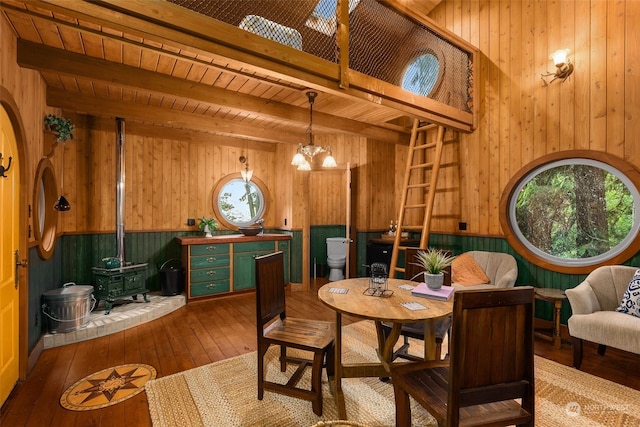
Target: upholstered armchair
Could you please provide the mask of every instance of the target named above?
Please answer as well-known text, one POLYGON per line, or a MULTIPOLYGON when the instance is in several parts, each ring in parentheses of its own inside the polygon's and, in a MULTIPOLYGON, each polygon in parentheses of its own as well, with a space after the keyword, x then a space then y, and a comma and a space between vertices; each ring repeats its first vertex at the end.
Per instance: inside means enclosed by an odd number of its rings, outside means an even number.
POLYGON ((457 288, 480 289, 507 288, 514 286, 518 275, 518 270, 515 258, 511 254, 497 252, 477 251, 469 251, 462 254, 455 259, 452 266, 452 285, 457 288), (478 272, 478 267, 482 270, 478 272))
POLYGON ((616 265, 617 266, 603 266, 596 269, 587 276, 584 281, 574 288, 565 291, 573 313, 568 320, 568 327, 574 350, 574 367, 579 368, 582 360, 583 339, 599 344, 598 353, 603 356, 607 346, 635 353, 640 354, 640 317, 617 311, 637 268, 633 267, 616 265))

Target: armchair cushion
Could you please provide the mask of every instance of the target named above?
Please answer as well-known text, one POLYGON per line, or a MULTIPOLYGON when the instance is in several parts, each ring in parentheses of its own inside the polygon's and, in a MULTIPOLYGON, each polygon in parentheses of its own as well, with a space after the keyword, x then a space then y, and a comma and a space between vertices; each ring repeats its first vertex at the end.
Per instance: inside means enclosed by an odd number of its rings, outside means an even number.
POLYGON ((632 315, 640 318, 640 268, 635 273, 628 286, 624 294, 622 301, 620 305, 616 310, 619 312, 632 315))
POLYGON ((465 286, 486 284, 490 283, 490 280, 480 266, 469 253, 464 253, 454 258, 452 265, 452 281, 455 283, 460 284, 465 286))

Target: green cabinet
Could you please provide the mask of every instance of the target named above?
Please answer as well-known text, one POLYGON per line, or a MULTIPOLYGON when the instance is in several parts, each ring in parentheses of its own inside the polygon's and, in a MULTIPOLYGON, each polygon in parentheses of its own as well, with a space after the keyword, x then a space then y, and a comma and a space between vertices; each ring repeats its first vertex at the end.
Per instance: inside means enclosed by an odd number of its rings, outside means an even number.
POLYGON ((255 288, 255 258, 259 256, 268 254, 274 252, 275 246, 273 241, 266 241, 264 242, 253 242, 234 244, 233 267, 233 282, 234 290, 238 290, 251 289, 255 288))
POLYGON ((285 284, 290 282, 290 240, 288 236, 278 235, 271 235, 276 237, 247 238, 241 237, 218 238, 212 243, 211 239, 182 237, 178 239, 182 245, 183 263, 186 267, 187 291, 187 299, 211 297, 230 293, 236 291, 250 290, 255 288, 255 257, 268 254, 277 251, 282 251, 284 255, 285 284))
POLYGON ((290 240, 282 240, 277 242, 277 250, 283 252, 284 258, 284 267, 285 283, 290 283, 290 240))
POLYGON ((230 291, 230 245, 227 243, 220 244, 215 244, 193 245, 189 246, 188 269, 188 298, 208 296, 219 293, 230 291))

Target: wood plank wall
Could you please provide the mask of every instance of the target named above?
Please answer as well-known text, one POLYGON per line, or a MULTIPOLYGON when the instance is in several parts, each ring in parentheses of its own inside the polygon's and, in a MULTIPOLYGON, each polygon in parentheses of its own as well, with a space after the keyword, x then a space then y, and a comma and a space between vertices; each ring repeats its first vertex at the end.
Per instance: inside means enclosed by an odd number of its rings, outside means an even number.
MULTIPOLYGON (((322 170, 323 153, 316 158, 308 190, 304 185, 303 174, 289 164, 297 146, 291 144, 243 143, 208 134, 151 127, 125 120, 125 230, 134 231, 195 230, 186 225, 186 219, 213 215, 213 190, 218 180, 232 173, 238 173, 244 166, 238 162, 239 155, 248 155, 249 164, 254 173, 268 188, 271 198, 265 226, 269 228, 300 229, 303 223, 303 206, 300 202, 303 192, 309 192, 311 199, 312 225, 345 224, 346 194, 344 168, 347 162, 356 165, 369 163, 367 146, 371 144, 366 138, 344 135, 318 135, 315 143, 324 146, 330 145, 341 169, 322 170)), ((74 139, 56 150, 52 159, 59 175, 64 161, 64 192, 73 209, 60 215, 61 226, 59 232, 72 233, 101 233, 115 230, 116 200, 115 183, 116 127, 115 120, 65 113, 77 125, 74 139)), ((363 175, 362 183, 381 189, 386 185, 388 191, 378 192, 376 204, 385 210, 384 218, 390 218, 393 202, 392 194, 394 170, 382 163, 374 168, 358 168, 355 173, 363 175), (373 179, 364 175, 371 171, 373 179)), ((362 212, 362 219, 357 219, 357 227, 369 228, 368 191, 362 189, 354 192, 362 212)), ((392 161, 394 145, 382 142, 375 155, 386 162, 392 161)), ((376 227, 384 227, 382 218, 376 227)))
MULTIPOLYGON (((624 159, 640 169, 640 101, 640 34, 635 28, 640 18, 640 2, 636 0, 444 0, 428 15, 436 22, 479 48, 481 53, 479 66, 479 124, 474 134, 460 134, 460 182, 454 174, 445 176, 444 188, 460 185, 460 220, 467 222, 469 235, 503 236, 499 221, 499 200, 507 182, 521 168, 534 159, 552 152, 575 149, 586 149, 606 152, 624 159), (560 48, 570 48, 575 71, 565 82, 556 81, 547 87, 543 86, 540 73, 555 71, 548 54, 560 48)), ((435 221, 434 232, 457 232, 457 221, 435 221)))

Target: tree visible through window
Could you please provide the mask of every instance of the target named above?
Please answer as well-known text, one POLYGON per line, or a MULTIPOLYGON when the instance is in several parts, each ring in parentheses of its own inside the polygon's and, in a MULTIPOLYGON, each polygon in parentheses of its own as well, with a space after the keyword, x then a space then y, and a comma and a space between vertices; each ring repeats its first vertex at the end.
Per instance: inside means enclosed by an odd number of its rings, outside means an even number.
POLYGON ((524 236, 532 245, 545 252, 561 258, 586 258, 600 255, 617 246, 629 233, 633 225, 634 201, 630 190, 614 175, 602 169, 591 166, 574 164, 555 167, 537 175, 524 186, 517 199, 516 214, 517 223, 524 236))
POLYGON ((544 262, 544 267, 564 272, 579 273, 588 272, 590 267, 614 261, 620 263, 627 260, 640 249, 640 244, 637 240, 640 228, 640 194, 638 190, 640 183, 640 173, 621 159, 606 154, 578 150, 546 155, 524 167, 522 172, 514 177, 505 190, 501 204, 505 209, 505 216, 500 219, 511 246, 533 263, 544 262))
POLYGON ((217 198, 218 209, 223 218, 228 222, 234 225, 250 225, 260 218, 264 210, 263 195, 259 188, 252 182, 246 182, 239 178, 228 181, 222 188, 217 198))
POLYGON ((440 63, 435 55, 429 53, 419 56, 416 60, 410 64, 405 72, 402 83, 402 88, 419 95, 426 96, 430 94, 437 82, 440 70, 440 63))

